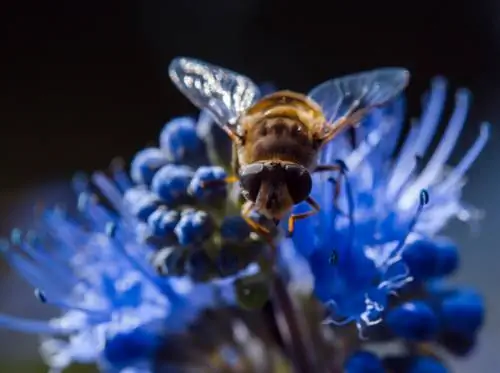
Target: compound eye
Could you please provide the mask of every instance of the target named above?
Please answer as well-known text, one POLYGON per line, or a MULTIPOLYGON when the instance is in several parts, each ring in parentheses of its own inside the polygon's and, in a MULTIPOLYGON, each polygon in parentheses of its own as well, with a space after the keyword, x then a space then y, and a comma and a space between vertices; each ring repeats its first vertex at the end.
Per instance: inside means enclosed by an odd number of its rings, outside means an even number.
POLYGON ((242 168, 240 172, 240 183, 242 188, 247 195, 247 198, 252 201, 256 201, 260 188, 262 181, 263 173, 264 169, 264 165, 260 163, 253 163, 255 164, 250 164, 242 168))
POLYGON ((300 165, 285 165, 286 176, 286 180, 287 186, 289 193, 295 204, 297 204, 303 201, 310 195, 312 187, 312 180, 310 174, 306 168, 300 165))

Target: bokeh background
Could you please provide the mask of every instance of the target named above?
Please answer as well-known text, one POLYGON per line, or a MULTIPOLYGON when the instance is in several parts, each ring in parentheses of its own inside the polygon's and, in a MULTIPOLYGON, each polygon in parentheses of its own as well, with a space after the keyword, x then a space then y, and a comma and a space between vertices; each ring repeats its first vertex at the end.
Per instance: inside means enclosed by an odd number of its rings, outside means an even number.
MULTIPOLYGON (((474 93, 473 108, 458 148, 463 152, 474 140, 481 120, 493 121, 492 141, 470 172, 464 198, 485 211, 485 218, 472 230, 460 223, 452 223, 446 232, 461 244, 463 265, 454 281, 473 284, 485 294, 489 312, 488 321, 474 355, 454 363, 457 372, 498 373, 500 361, 496 346, 500 343, 500 283, 498 233, 500 217, 500 178, 497 165, 500 161, 500 108, 500 5, 490 0, 457 0, 453 2, 426 0, 408 3, 394 0, 379 1, 199 0, 129 0, 45 1, 27 0, 0 4, 0 127, 0 235, 8 234, 12 226, 29 224, 33 204, 38 201, 73 203, 67 181, 76 170, 104 169, 115 155, 130 159, 134 152, 155 140, 163 124, 173 116, 195 113, 194 109, 170 84, 166 70, 169 60, 178 55, 198 57, 249 75, 257 82, 274 82, 279 87, 304 91, 333 76, 386 65, 401 65, 410 69, 413 75, 409 93, 409 117, 419 115, 420 97, 434 75, 445 75, 450 83, 450 107, 454 89, 465 85, 474 93)), ((36 301, 31 290, 0 262, 0 311, 41 318, 50 316, 52 310, 36 301)), ((36 337, 0 331, 0 372, 20 371, 26 373, 46 371, 37 361, 36 337)))

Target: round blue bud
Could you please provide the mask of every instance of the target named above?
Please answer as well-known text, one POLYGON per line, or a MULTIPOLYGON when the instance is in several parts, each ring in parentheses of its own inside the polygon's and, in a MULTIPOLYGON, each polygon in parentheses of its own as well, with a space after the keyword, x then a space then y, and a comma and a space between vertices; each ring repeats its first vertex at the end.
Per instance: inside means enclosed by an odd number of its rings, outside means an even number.
POLYGON ((458 251, 455 245, 448 240, 440 239, 433 240, 423 239, 414 242, 408 245, 403 252, 403 260, 407 265, 412 276, 417 280, 424 280, 436 277, 446 276, 454 272, 459 267, 459 260, 458 251))
POLYGON ((193 172, 188 166, 170 165, 166 165, 159 170, 154 176, 152 182, 152 189, 166 204, 171 205, 177 202, 182 204, 182 200, 187 196, 187 189, 193 176, 193 172))
POLYGON ((149 227, 153 235, 161 237, 169 236, 174 234, 174 230, 180 218, 180 214, 174 210, 169 210, 163 207, 160 207, 150 215, 147 221, 149 227))
POLYGON ((225 276, 234 274, 238 272, 241 268, 241 261, 239 256, 237 252, 235 252, 234 248, 230 247, 222 247, 220 250, 216 259, 216 263, 221 273, 225 276))
POLYGON ((431 357, 424 356, 422 357, 416 357, 412 362, 408 370, 408 373, 448 373, 449 371, 442 363, 431 357))
POLYGON ((196 243, 200 243, 209 237, 213 232, 214 228, 214 224, 211 217, 204 211, 190 210, 182 214, 180 219, 174 230, 180 244, 183 245, 188 245, 196 243))
POLYGON ((485 316, 485 306, 483 300, 479 294, 471 290, 457 290, 455 293, 443 299, 441 305, 441 314, 444 327, 447 332, 451 332, 473 337, 483 324, 485 316))
POLYGON ((195 281, 204 281, 210 279, 211 274, 215 273, 215 264, 211 257, 207 254, 205 250, 200 249, 191 253, 187 261, 187 272, 191 278, 195 281))
POLYGON ((160 136, 160 143, 161 147, 168 155, 169 159, 177 163, 182 163, 187 157, 196 155, 196 153, 201 151, 203 144, 196 131, 196 123, 192 118, 186 117, 178 117, 165 124, 160 136))
POLYGON ((437 317, 431 308, 426 303, 419 301, 413 301, 411 302, 407 302, 392 309, 387 313, 385 321, 392 332, 399 337, 410 340, 419 341, 425 341, 432 340, 438 332, 439 323, 437 317))
POLYGON ((224 218, 220 229, 220 233, 222 238, 228 240, 240 241, 248 238, 252 231, 250 227, 246 221, 240 216, 230 216, 224 218))
POLYGON ((191 182, 188 188, 190 194, 199 199, 209 199, 226 196, 227 186, 224 180, 227 176, 227 175, 223 168, 218 166, 202 166, 197 169, 191 182))
POLYGON ((168 160, 164 152, 157 148, 147 148, 138 152, 133 159, 131 163, 131 171, 130 171, 132 180, 137 184, 144 184, 149 185, 151 182, 155 174, 160 168, 168 163, 168 160))
POLYGON ((156 195, 144 187, 138 186, 130 189, 125 192, 123 198, 123 202, 126 209, 132 214, 142 221, 146 221, 151 214, 155 211, 160 204, 160 201, 156 195))
POLYGON ((438 250, 437 251, 437 258, 438 258, 436 271, 435 276, 447 276, 451 274, 459 267, 460 261, 458 249, 456 245, 448 239, 444 238, 437 238, 436 241, 438 250))
POLYGON ((383 365, 381 361, 377 356, 372 353, 364 351, 359 351, 350 356, 350 357, 346 362, 344 368, 345 373, 384 373, 385 371, 383 365))
POLYGON ((427 240, 418 240, 408 245, 404 250, 402 256, 411 274, 416 280, 427 279, 434 276, 436 263, 436 245, 433 241, 427 240))
POLYGON ((115 366, 133 365, 133 363, 142 360, 149 360, 154 354, 159 343, 158 334, 147 330, 144 328, 133 328, 132 330, 120 331, 110 336, 107 336, 104 348, 104 354, 106 361, 115 366))
POLYGON ((155 253, 152 262, 153 266, 159 274, 167 276, 179 276, 185 274, 186 254, 186 250, 182 248, 178 247, 166 247, 155 253))
POLYGON ((457 356, 461 356, 462 357, 468 355, 475 348, 476 342, 476 335, 466 335, 462 333, 456 333, 443 330, 440 334, 439 340, 439 344, 444 347, 445 347, 447 351, 457 356))

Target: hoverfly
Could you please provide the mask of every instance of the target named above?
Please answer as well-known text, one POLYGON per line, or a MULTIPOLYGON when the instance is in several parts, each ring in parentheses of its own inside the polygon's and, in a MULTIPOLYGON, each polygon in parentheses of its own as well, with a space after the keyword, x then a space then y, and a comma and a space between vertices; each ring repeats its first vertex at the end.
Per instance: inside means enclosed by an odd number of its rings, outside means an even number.
POLYGON ((312 184, 311 172, 340 171, 339 164, 318 164, 317 157, 320 149, 346 128, 357 125, 372 108, 384 105, 403 91, 408 83, 410 73, 404 68, 382 68, 329 80, 313 88, 307 95, 286 90, 273 93, 260 98, 258 86, 248 78, 235 72, 195 59, 180 57, 173 60, 169 67, 170 78, 180 91, 198 108, 208 110, 216 122, 228 135, 233 143, 233 175, 225 179, 227 183, 239 181, 245 202, 242 208, 242 216, 257 233, 269 235, 269 230, 249 217, 253 210, 277 223, 288 214, 288 234, 293 234, 295 221, 306 218, 321 210, 318 204, 310 195, 312 184), (311 206, 310 212, 291 214, 293 206, 304 201, 311 206))

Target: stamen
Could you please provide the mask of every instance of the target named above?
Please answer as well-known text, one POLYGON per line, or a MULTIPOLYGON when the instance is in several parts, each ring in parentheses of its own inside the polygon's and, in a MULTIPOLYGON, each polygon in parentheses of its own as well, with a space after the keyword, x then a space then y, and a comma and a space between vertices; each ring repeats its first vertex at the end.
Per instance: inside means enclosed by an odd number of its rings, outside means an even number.
POLYGON ((73 188, 77 194, 80 194, 85 192, 88 191, 88 187, 89 183, 87 175, 83 173, 76 173, 73 177, 72 181, 73 187, 73 188))
MULTIPOLYGON (((441 118, 446 98, 447 85, 445 80, 441 78, 436 78, 432 83, 430 95, 428 101, 425 106, 423 113, 420 119, 421 129, 418 139, 414 145, 413 154, 408 155, 412 157, 415 154, 420 154, 424 155, 434 135, 441 118)), ((409 159, 406 159, 400 163, 404 164, 409 159)))
POLYGON ((373 326, 379 324, 382 320, 381 314, 385 307, 370 299, 366 293, 365 295, 365 300, 366 308, 364 312, 360 316, 360 320, 356 323, 358 330, 358 337, 363 340, 369 339, 363 334, 365 327, 373 326), (378 316, 376 319, 372 320, 370 318, 370 314, 375 311, 378 316))
POLYGON ((167 297, 172 303, 177 302, 183 303, 183 298, 176 293, 169 284, 164 281, 160 283, 159 279, 155 278, 148 270, 141 265, 128 253, 123 245, 116 244, 115 239, 117 232, 117 225, 111 222, 106 225, 106 233, 112 246, 114 250, 122 256, 132 267, 143 275, 150 283, 156 287, 159 292, 167 297))
POLYGON ((354 321, 354 319, 353 317, 349 317, 342 320, 340 321, 332 319, 334 318, 328 317, 321 323, 325 325, 343 326, 347 325, 353 321, 354 321))
POLYGON ((124 208, 123 204, 123 200, 122 196, 120 192, 110 181, 102 172, 97 172, 92 175, 92 180, 99 189, 108 200, 115 209, 120 212, 120 213, 127 222, 133 221, 132 215, 124 208))
POLYGON ((414 152, 413 147, 420 134, 420 126, 413 120, 410 126, 410 130, 405 141, 395 164, 392 169, 391 175, 387 184, 387 200, 393 200, 398 193, 405 187, 414 171, 414 164, 410 167, 408 166, 411 161, 411 158, 420 155, 414 152), (404 158, 406 163, 401 162, 404 158))
POLYGON ((96 310, 90 309, 76 305, 74 305, 62 300, 49 300, 43 292, 39 289, 35 289, 34 294, 35 296, 40 302, 57 307, 62 310, 75 311, 79 311, 88 315, 89 316, 95 317, 100 319, 107 320, 110 318, 110 312, 106 310, 96 310))
POLYGON ((125 167, 124 160, 120 158, 115 158, 111 163, 111 170, 113 177, 113 179, 122 193, 131 188, 134 185, 125 171, 125 167))
POLYGON ((54 262, 54 258, 44 253, 41 248, 35 249, 34 245, 36 242, 36 238, 29 231, 24 240, 19 236, 17 246, 39 265, 46 271, 50 271, 54 276, 59 278, 67 286, 71 287, 77 280, 72 271, 67 266, 67 264, 57 263, 54 262), (27 242, 29 239, 31 243, 27 242))
POLYGON ((450 174, 447 178, 438 188, 438 194, 446 193, 450 188, 458 183, 462 179, 464 175, 481 152, 485 146, 490 136, 490 130, 491 126, 490 123, 485 122, 481 124, 479 136, 473 145, 459 163, 450 174))
POLYGON ((344 162, 340 161, 336 161, 341 167, 341 172, 343 176, 346 192, 347 201, 348 207, 349 229, 349 250, 352 250, 354 244, 355 230, 355 226, 354 215, 355 213, 354 198, 352 190, 349 179, 346 173, 347 167, 344 162))
POLYGON ((15 317, 3 314, 0 314, 0 327, 5 328, 16 331, 25 333, 42 334, 51 334, 68 335, 78 330, 74 328, 65 328, 61 326, 57 326, 45 321, 33 320, 22 318, 15 317))
MULTIPOLYGON (((344 326, 350 323, 355 320, 355 318, 350 316, 351 317, 347 317, 342 320, 336 320, 329 316, 324 321, 323 319, 322 324, 327 325, 344 326)), ((325 303, 326 310, 327 309, 331 315, 334 312, 337 307, 337 303, 333 300, 330 300, 325 303)))
POLYGON ((469 107, 469 94, 466 90, 462 90, 457 93, 456 98, 455 108, 444 135, 438 145, 430 160, 424 170, 411 187, 407 190, 402 198, 403 202, 408 200, 407 204, 411 204, 410 198, 414 195, 416 191, 429 186, 437 177, 441 173, 444 166, 448 160, 455 146, 464 125, 469 107))
POLYGON ((53 283, 52 279, 44 273, 41 273, 40 269, 32 263, 10 249, 9 243, 5 241, 0 243, 0 253, 3 254, 6 259, 9 263, 31 286, 36 287, 41 286, 45 286, 49 288, 55 289, 58 285, 57 283, 53 283))
POLYGON ((424 155, 435 133, 443 112, 446 96, 446 82, 443 78, 438 78, 433 81, 429 98, 424 105, 424 110, 418 125, 413 125, 411 131, 404 144, 403 148, 393 169, 391 180, 389 182, 388 195, 391 200, 400 189, 400 186, 406 181, 411 174, 407 168, 407 165, 415 155, 424 155))
POLYGON ((412 233, 415 226, 425 205, 429 204, 429 195, 427 190, 422 189, 419 196, 419 204, 416 212, 414 216, 410 222, 406 235, 401 239, 391 255, 390 256, 387 261, 387 267, 393 264, 400 259, 401 252, 408 236, 412 233))

